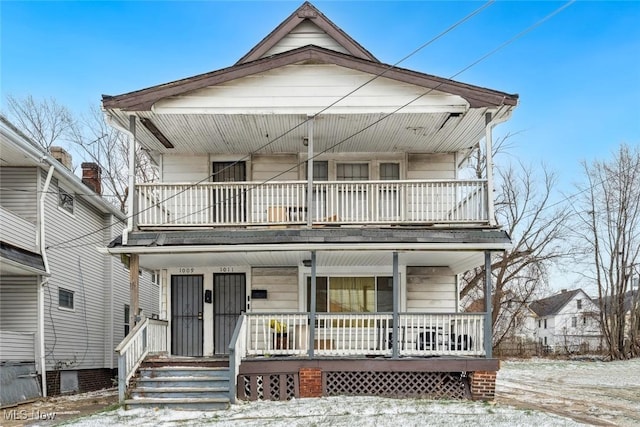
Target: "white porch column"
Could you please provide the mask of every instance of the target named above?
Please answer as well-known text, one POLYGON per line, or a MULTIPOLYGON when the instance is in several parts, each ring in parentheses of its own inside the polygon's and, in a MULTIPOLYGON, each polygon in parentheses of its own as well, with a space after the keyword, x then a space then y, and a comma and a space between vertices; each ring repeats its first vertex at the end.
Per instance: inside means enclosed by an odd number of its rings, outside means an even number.
POLYGON ((492 113, 487 112, 485 115, 485 139, 486 161, 487 189, 487 211, 489 224, 492 226, 496 226, 495 216, 493 191, 494 193, 493 170, 492 147, 492 130, 493 124, 491 124, 492 118, 492 113))
POLYGON ((136 159, 135 157, 136 151, 136 116, 129 116, 129 134, 128 183, 129 192, 128 194, 127 231, 132 232, 136 224, 137 204, 137 200, 135 188, 135 175, 136 167, 135 163, 136 159))
POLYGON ((313 175, 314 139, 313 131, 314 131, 314 115, 308 115, 308 133, 307 156, 307 226, 311 226, 313 222, 313 175))
POLYGON ((492 324, 492 284, 491 261, 491 251, 485 251, 485 311, 484 332, 484 336, 485 358, 492 358, 492 333, 493 329, 492 324))
POLYGON ((393 252, 393 286, 392 284, 393 296, 392 300, 393 306, 393 329, 392 352, 392 358, 399 358, 399 351, 398 347, 399 343, 399 305, 400 299, 399 295, 400 291, 398 257, 398 252, 393 252))

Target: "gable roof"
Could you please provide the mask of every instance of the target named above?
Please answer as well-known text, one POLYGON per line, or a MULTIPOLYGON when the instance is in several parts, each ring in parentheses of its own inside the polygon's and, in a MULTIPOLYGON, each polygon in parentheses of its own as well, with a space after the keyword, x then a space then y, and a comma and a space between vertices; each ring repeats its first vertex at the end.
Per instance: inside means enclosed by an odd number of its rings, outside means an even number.
POLYGON ((297 27, 306 21, 310 21, 322 30, 348 52, 355 57, 372 61, 377 62, 379 61, 368 51, 337 26, 309 2, 305 1, 302 5, 236 63, 236 65, 253 61, 261 58, 272 48, 286 36, 292 32, 297 27))
POLYGON ((467 84, 378 62, 371 61, 312 45, 303 47, 264 58, 218 70, 116 96, 103 95, 103 108, 115 108, 132 111, 150 111, 153 104, 162 99, 182 94, 284 66, 299 63, 332 64, 363 72, 377 75, 384 73, 384 77, 411 84, 460 96, 469 102, 471 108, 488 107, 495 107, 503 105, 517 106, 518 96, 467 84))
POLYGON ((582 289, 575 289, 577 290, 564 291, 552 296, 532 302, 529 307, 535 313, 540 317, 550 316, 556 314, 575 296, 580 293, 586 295, 582 289))

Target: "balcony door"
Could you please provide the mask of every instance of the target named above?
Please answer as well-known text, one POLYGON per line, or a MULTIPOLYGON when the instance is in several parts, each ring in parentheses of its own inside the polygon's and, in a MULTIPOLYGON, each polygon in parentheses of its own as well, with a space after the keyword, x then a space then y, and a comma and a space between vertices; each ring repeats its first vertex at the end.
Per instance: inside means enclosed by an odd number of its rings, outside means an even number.
MULTIPOLYGON (((212 191, 211 197, 212 205, 212 222, 218 224, 237 224, 244 223, 246 219, 247 204, 249 199, 245 186, 228 185, 230 186, 215 186, 212 191)), ((212 182, 219 183, 223 183, 242 182, 246 181, 246 162, 212 162, 212 182)))

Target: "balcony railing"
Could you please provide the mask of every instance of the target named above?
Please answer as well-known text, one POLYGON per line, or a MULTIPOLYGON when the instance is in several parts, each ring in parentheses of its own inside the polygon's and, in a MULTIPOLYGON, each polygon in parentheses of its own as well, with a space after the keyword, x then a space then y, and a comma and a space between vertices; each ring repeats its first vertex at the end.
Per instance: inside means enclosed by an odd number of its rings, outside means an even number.
POLYGON ((178 184, 154 183, 137 185, 137 224, 142 227, 165 227, 283 225, 307 224, 310 215, 312 224, 384 224, 388 223, 427 224, 488 224, 486 180, 408 180, 403 181, 326 181, 313 183, 312 206, 307 203, 307 185, 306 181, 201 183, 197 184, 182 183, 178 184))
MULTIPOLYGON (((462 313, 442 314, 420 313, 400 313, 398 317, 398 355, 406 356, 485 356, 484 341, 484 313, 462 313)), ((318 313, 316 317, 314 339, 314 354, 321 357, 368 356, 392 356, 394 337, 393 317, 391 313, 318 313)), ((237 338, 242 345, 233 348, 243 348, 243 356, 305 356, 309 354, 310 317, 308 313, 245 313, 243 332, 237 338)))

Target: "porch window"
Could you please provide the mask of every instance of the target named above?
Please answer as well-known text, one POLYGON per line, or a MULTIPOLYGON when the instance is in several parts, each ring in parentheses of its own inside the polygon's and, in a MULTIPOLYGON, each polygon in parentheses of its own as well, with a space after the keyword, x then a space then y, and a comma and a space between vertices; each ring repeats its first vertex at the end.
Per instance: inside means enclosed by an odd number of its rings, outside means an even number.
MULTIPOLYGON (((392 312, 393 282, 392 277, 316 277, 316 312, 350 312, 354 313, 361 312, 392 312)), ((307 277, 307 310, 310 312, 311 278, 307 277)))
POLYGON ((59 289, 59 307, 62 308, 74 310, 74 292, 66 289, 60 288, 59 289))
POLYGON ((336 179, 339 181, 346 181, 369 180, 369 165, 366 163, 338 163, 336 166, 336 179))

